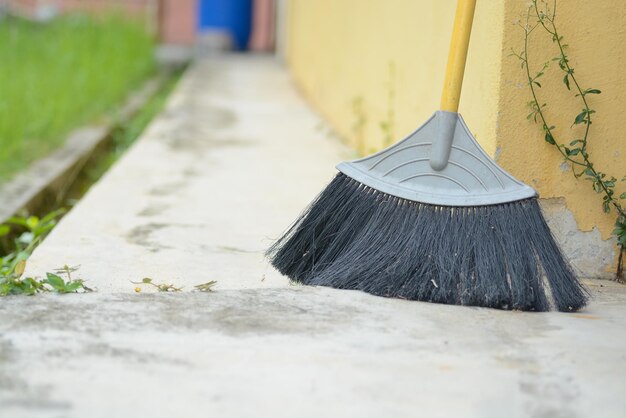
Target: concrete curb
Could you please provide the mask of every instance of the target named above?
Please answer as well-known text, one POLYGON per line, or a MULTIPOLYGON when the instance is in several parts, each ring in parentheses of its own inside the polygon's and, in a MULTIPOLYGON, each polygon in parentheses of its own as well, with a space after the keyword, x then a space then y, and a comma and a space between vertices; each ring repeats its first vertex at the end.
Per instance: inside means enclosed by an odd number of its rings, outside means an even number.
POLYGON ((78 175, 89 161, 109 144, 111 131, 118 123, 128 120, 140 110, 145 104, 159 89, 167 78, 163 75, 157 75, 149 80, 138 90, 130 94, 123 106, 102 124, 83 127, 78 128, 70 133, 63 146, 42 159, 36 161, 24 171, 18 174, 6 183, 0 185, 0 200, 4 203, 0 207, 0 223, 19 212, 25 210, 30 213, 36 212, 39 208, 58 202, 58 197, 68 190, 78 175))

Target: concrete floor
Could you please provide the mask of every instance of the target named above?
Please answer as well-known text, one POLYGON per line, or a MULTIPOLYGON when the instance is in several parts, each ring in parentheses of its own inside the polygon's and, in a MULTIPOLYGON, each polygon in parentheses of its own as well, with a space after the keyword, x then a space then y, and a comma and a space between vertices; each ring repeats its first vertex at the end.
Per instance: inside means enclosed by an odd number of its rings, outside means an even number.
POLYGON ((593 299, 587 310, 576 314, 511 312, 384 299, 352 291, 294 286, 266 265, 261 253, 334 174, 333 164, 352 155, 325 133, 329 130, 296 93, 284 70, 269 58, 232 57, 200 61, 187 72, 165 111, 121 161, 85 197, 42 244, 30 260, 27 273, 41 275, 64 264, 81 266, 78 273, 97 293, 4 298, 0 302, 0 417, 296 417, 356 416, 361 417, 626 417, 626 287, 609 282, 587 282, 593 299), (182 293, 135 293, 132 281, 147 277, 185 287, 182 293), (193 286, 213 279, 218 281, 215 293, 192 292, 193 286))

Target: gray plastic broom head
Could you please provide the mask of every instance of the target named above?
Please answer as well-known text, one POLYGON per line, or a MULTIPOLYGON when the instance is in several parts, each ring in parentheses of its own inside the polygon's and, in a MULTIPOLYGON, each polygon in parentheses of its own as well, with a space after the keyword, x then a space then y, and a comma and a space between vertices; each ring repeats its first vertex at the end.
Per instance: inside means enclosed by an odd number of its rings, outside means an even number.
POLYGON ((336 169, 367 186, 391 195, 410 200, 434 205, 453 206, 477 206, 498 204, 520 200, 537 196, 535 190, 516 179, 500 167, 486 154, 472 135, 460 114, 452 112, 437 111, 423 125, 405 139, 375 154, 355 161, 340 163, 336 169))

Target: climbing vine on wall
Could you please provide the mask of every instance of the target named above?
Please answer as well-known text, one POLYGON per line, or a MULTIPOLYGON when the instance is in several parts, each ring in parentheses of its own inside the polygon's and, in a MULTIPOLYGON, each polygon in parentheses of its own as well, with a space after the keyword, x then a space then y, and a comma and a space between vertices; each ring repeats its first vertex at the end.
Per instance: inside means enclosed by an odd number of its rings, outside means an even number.
MULTIPOLYGON (((545 141, 556 148, 563 158, 571 167, 573 175, 577 178, 583 178, 590 181, 594 191, 602 196, 602 208, 605 213, 614 213, 616 217, 615 229, 613 231, 619 247, 619 254, 616 279, 624 281, 624 255, 626 248, 626 208, 622 205, 626 199, 626 191, 618 196, 615 190, 617 179, 605 173, 595 166, 587 147, 594 118, 595 110, 591 107, 592 97, 602 93, 597 88, 582 87, 572 67, 567 45, 557 28, 557 0, 549 6, 546 1, 531 0, 525 24, 520 24, 524 34, 524 48, 518 53, 514 51, 513 55, 519 59, 526 76, 532 99, 528 104, 530 108, 528 119, 541 126, 545 141), (580 101, 581 111, 573 117, 572 126, 584 126, 583 135, 569 139, 569 145, 565 145, 555 134, 555 126, 548 122, 545 110, 548 105, 540 100, 540 91, 545 71, 555 62, 562 73, 563 87, 572 92, 574 99, 580 101), (556 51, 555 56, 543 64, 538 72, 534 72, 531 68, 529 49, 529 38, 535 30, 551 38, 556 51)), ((625 175, 620 181, 626 181, 625 175)))

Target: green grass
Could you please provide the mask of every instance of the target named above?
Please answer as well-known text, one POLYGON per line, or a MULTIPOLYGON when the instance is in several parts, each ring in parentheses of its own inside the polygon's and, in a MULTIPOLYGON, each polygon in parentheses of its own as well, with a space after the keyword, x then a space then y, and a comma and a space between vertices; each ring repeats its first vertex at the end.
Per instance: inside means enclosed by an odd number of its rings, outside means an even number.
POLYGON ((153 40, 145 31, 142 24, 114 16, 95 19, 82 16, 68 16, 46 24, 37 24, 15 19, 11 19, 0 22, 0 181, 5 180, 34 160, 45 155, 61 144, 72 129, 87 123, 95 122, 121 102, 128 93, 139 86, 156 68, 153 56, 153 40))

